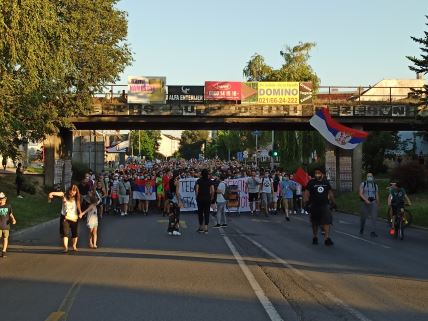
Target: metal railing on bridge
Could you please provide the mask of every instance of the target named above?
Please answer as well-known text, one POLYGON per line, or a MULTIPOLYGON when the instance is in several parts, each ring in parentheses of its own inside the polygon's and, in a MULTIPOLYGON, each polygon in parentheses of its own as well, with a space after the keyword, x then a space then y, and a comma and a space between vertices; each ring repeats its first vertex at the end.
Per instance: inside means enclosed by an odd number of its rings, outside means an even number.
POLYGON ((136 116, 140 115, 157 116, 196 116, 231 117, 235 116, 240 117, 310 117, 313 113, 316 106, 328 105, 333 116, 404 117, 416 117, 418 111, 416 107, 421 97, 416 93, 424 87, 413 87, 391 86, 382 87, 374 86, 320 86, 314 94, 311 105, 273 105, 269 106, 259 105, 241 105, 237 102, 224 102, 206 101, 201 104, 155 104, 151 105, 135 104, 128 104, 127 97, 128 85, 107 85, 103 92, 95 94, 92 108, 91 115, 125 115, 136 116))

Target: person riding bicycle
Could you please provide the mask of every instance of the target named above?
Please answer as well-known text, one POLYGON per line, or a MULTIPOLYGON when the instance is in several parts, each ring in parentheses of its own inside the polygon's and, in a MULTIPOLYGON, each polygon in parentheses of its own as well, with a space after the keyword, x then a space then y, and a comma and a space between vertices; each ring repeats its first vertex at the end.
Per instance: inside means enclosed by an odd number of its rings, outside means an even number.
POLYGON ((403 213, 404 211, 405 203, 407 203, 410 207, 411 203, 411 202, 406 193, 405 189, 401 187, 400 183, 396 182, 392 182, 394 183, 391 183, 390 193, 388 197, 388 204, 391 208, 392 212, 391 223, 391 229, 390 233, 393 234, 394 232, 395 220, 397 217, 399 213, 403 213))

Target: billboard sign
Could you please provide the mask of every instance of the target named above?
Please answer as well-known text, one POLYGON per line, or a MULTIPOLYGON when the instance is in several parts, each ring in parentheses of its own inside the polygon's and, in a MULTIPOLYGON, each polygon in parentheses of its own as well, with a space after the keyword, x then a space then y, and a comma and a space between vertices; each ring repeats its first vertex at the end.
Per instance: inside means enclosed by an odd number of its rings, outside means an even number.
POLYGON ((170 104, 182 104, 203 103, 204 101, 204 86, 168 86, 168 95, 167 102, 170 104))
POLYGON ((241 82, 227 82, 205 81, 205 100, 231 101, 241 101, 241 82))
POLYGON ((166 77, 151 77, 130 76, 128 79, 128 104, 165 104, 166 100, 166 77))
POLYGON ((288 105, 299 104, 300 96, 300 91, 299 82, 258 82, 258 98, 257 103, 267 105, 288 105))

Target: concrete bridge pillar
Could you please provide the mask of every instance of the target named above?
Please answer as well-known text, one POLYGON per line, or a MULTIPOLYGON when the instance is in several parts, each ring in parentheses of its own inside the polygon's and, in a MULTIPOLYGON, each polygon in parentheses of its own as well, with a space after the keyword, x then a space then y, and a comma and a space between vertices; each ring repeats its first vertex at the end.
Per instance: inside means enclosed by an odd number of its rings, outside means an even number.
POLYGON ((44 169, 45 175, 44 182, 45 186, 52 187, 58 183, 63 183, 63 177, 64 163, 61 163, 61 161, 71 161, 72 157, 72 132, 67 129, 61 129, 59 133, 55 135, 50 135, 46 137, 43 143, 44 147, 44 169), (62 169, 60 173, 58 170, 58 166, 62 164, 62 169))
MULTIPOLYGON (((352 157, 352 190, 355 192, 359 191, 360 185, 362 180, 363 170, 363 143, 361 143, 353 150, 352 157)), ((362 130, 364 129, 360 126, 361 127, 353 127, 358 130, 362 130)))

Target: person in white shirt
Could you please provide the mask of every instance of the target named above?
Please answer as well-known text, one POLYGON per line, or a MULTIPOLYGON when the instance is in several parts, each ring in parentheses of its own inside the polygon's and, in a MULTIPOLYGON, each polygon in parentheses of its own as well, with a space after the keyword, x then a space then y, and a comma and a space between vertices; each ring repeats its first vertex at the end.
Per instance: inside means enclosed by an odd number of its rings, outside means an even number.
POLYGON ((217 224, 213 227, 218 228, 223 227, 227 227, 227 221, 225 212, 226 202, 227 201, 225 197, 226 189, 226 185, 224 181, 225 179, 225 175, 221 173, 220 178, 220 182, 216 190, 217 215, 216 216, 217 220, 217 224))
POLYGON ((261 203, 262 203, 261 207, 265 214, 265 216, 268 216, 269 210, 269 209, 272 205, 273 199, 273 180, 269 177, 269 173, 267 170, 264 174, 264 176, 261 181, 261 203))
POLYGON ((251 176, 252 177, 247 178, 246 183, 246 189, 248 190, 249 198, 249 202, 251 213, 252 216, 256 210, 257 209, 256 204, 259 200, 260 192, 260 186, 261 182, 259 177, 257 177, 256 171, 252 169, 251 176))

